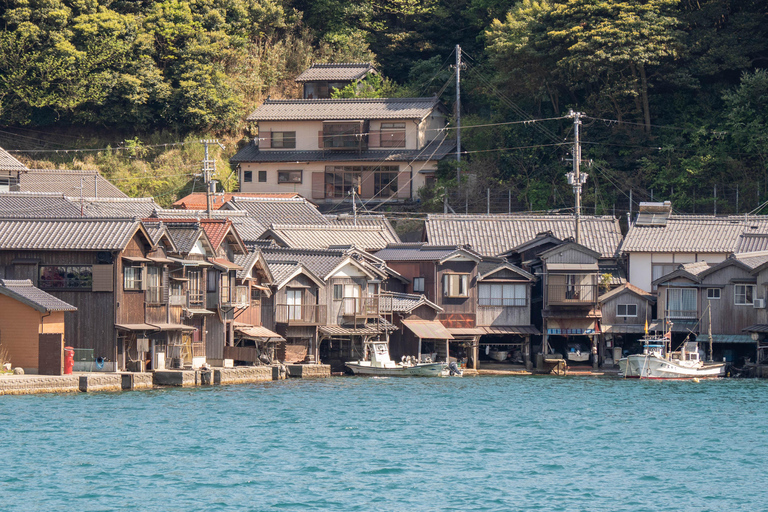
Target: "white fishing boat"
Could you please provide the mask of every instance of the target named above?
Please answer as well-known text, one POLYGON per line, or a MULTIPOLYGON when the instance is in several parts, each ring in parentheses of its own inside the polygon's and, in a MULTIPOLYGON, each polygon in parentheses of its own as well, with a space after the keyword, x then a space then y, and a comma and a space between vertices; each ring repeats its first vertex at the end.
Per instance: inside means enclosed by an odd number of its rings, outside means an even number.
POLYGON ((582 346, 577 343, 573 344, 569 344, 565 353, 566 358, 568 361, 579 362, 588 362, 590 355, 590 350, 582 350, 582 346))
POLYGON ((396 362, 390 359, 387 341, 372 341, 367 343, 369 350, 370 356, 369 360, 354 361, 346 362, 345 365, 356 375, 385 376, 411 376, 434 377, 443 376, 444 370, 448 372, 448 367, 446 363, 396 362))
POLYGON ((722 377, 725 373, 725 363, 706 363, 700 360, 697 342, 687 342, 682 346, 680 351, 670 352, 668 348, 670 343, 669 336, 658 337, 658 336, 643 338, 644 349, 642 354, 635 354, 619 359, 620 374, 627 378, 652 379, 676 379, 715 378, 722 377))
POLYGON ((502 362, 506 360, 508 356, 509 352, 504 350, 490 350, 488 354, 490 358, 491 358, 497 361, 502 362))

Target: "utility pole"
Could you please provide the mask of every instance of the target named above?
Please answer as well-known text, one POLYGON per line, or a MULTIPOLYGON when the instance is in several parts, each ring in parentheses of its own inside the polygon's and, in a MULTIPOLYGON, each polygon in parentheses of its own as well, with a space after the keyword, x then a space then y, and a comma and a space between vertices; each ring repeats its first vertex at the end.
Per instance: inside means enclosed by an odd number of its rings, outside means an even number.
POLYGON ((567 117, 574 118, 574 143, 572 155, 573 167, 573 171, 567 174, 568 183, 573 187, 575 198, 575 242, 580 244, 581 238, 581 225, 580 221, 581 209, 581 198, 582 186, 588 178, 588 174, 580 172, 581 155, 581 151, 579 135, 579 128, 581 124, 581 117, 585 114, 570 110, 567 117))
POLYGON ((206 189, 206 195, 207 207, 206 212, 207 218, 211 219, 211 196, 213 183, 211 181, 212 172, 213 174, 216 169, 215 159, 211 160, 209 157, 209 144, 217 144, 223 151, 226 147, 216 139, 209 140, 201 140, 200 143, 204 144, 205 154, 202 171, 206 189))
POLYGON ((455 48, 456 58, 456 100, 455 104, 456 112, 457 136, 457 147, 456 151, 457 163, 457 191, 460 190, 461 148, 461 118, 460 111, 461 107, 460 90, 461 53, 461 47, 457 44, 455 48))
POLYGON ((357 211, 356 206, 355 193, 356 191, 354 187, 350 190, 350 193, 352 198, 353 218, 354 222, 354 226, 357 226, 357 211))

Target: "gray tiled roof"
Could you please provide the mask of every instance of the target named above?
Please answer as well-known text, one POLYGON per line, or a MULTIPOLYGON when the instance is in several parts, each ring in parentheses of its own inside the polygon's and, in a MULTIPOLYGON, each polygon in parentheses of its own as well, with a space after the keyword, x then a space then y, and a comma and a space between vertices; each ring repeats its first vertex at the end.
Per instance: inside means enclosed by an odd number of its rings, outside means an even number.
POLYGON ((764 251, 768 249, 768 233, 756 234, 748 233, 740 235, 735 252, 739 253, 746 252, 764 251))
MULTIPOLYGON (((268 224, 263 224, 256 219, 250 217, 246 211, 240 210, 234 210, 220 209, 211 211, 211 218, 216 219, 229 219, 237 232, 244 242, 253 243, 267 230, 268 224)), ((151 216, 164 220, 171 221, 175 218, 206 219, 206 210, 164 209, 156 209, 151 216)))
POLYGON ((768 234, 768 216, 726 216, 720 217, 700 215, 670 215, 666 226, 643 226, 631 225, 621 249, 623 253, 638 252, 667 252, 728 253, 735 252, 741 245, 752 250, 757 248, 756 244, 751 244, 747 247, 746 241, 741 239, 741 235, 768 234))
POLYGON ((76 311, 77 308, 41 290, 33 285, 31 280, 12 280, 0 279, 0 294, 6 295, 26 304, 42 312, 57 311, 76 311))
POLYGON ((56 192, 75 197, 127 197, 123 192, 103 177, 97 171, 59 170, 28 170, 19 174, 18 190, 24 192, 56 192), (80 188, 82 182, 83 187, 82 194, 80 188))
POLYGON ((260 151, 258 145, 248 144, 229 160, 234 163, 249 162, 295 162, 316 161, 339 162, 358 161, 371 162, 422 161, 441 160, 452 153, 456 146, 456 141, 451 138, 440 137, 435 139, 420 150, 397 149, 389 150, 369 150, 359 153, 352 151, 325 151, 266 150, 260 151))
POLYGON ((362 226, 352 227, 340 225, 297 225, 273 224, 262 238, 273 237, 282 245, 295 248, 310 248, 315 249, 328 248, 334 246, 353 246, 362 250, 371 250, 382 249, 390 243, 396 243, 400 240, 388 230, 379 226, 362 226))
POLYGON ((5 192, 0 194, 0 217, 11 218, 75 218, 81 216, 80 207, 73 204, 60 193, 5 192))
POLYGON ((754 269, 768 262, 768 252, 764 251, 755 252, 736 254, 732 257, 735 259, 753 269, 754 269))
POLYGON ((387 218, 383 215, 375 215, 367 214, 354 216, 350 214, 341 214, 337 215, 333 214, 327 214, 323 216, 333 225, 336 225, 349 227, 360 226, 378 227, 385 230, 389 231, 393 237, 398 237, 396 232, 387 218))
POLYGON ((11 170, 15 171, 22 170, 26 170, 27 167, 6 151, 2 148, 0 148, 0 170, 11 170))
POLYGON ((244 254, 234 254, 234 262, 242 268, 237 271, 237 278, 241 279, 245 279, 251 268, 261 255, 261 254, 258 248, 249 248, 248 252, 244 254))
MULTIPOLYGON (((504 254, 525 242, 534 239, 539 233, 550 231, 560 240, 575 236, 574 216, 570 215, 531 215, 527 214, 491 215, 457 215, 433 214, 428 216, 425 227, 427 239, 431 245, 469 245, 476 251, 484 256, 498 256, 504 254)), ((581 216, 582 245, 600 253, 603 258, 614 257, 621 241, 621 233, 618 220, 609 216, 581 216)))
POLYGON ((536 280, 535 276, 524 270, 512 264, 505 261, 495 261, 492 260, 488 261, 481 261, 478 265, 478 277, 484 277, 498 269, 503 269, 505 268, 517 273, 522 277, 531 280, 536 280))
POLYGON ((140 222, 133 219, 92 219, 88 218, 70 219, 0 219, 0 250, 22 249, 31 250, 120 250, 124 249, 132 236, 140 226, 140 222))
POLYGON ((423 305, 427 305, 438 311, 442 311, 443 309, 427 299, 425 295, 421 294, 415 294, 391 292, 386 292, 381 294, 381 308, 383 312, 393 311, 394 312, 410 312, 423 305))
MULTIPOLYGON (((385 261, 439 261, 452 254, 460 250, 468 250, 465 248, 454 246, 435 246, 422 243, 391 243, 381 250, 376 252, 375 256, 385 261)), ((474 251, 468 251, 477 257, 474 251)))
POLYGON ((369 72, 376 72, 370 63, 326 63, 324 64, 313 64, 306 70, 299 75, 295 80, 297 82, 333 81, 350 81, 362 78, 369 72))
POLYGON ((191 251, 203 231, 201 226, 194 224, 170 224, 166 224, 168 232, 177 248, 180 254, 185 255, 191 251))
MULTIPOLYGON (((105 218, 114 217, 128 217, 145 218, 150 216, 160 206, 151 198, 105 197, 97 198, 83 198, 84 216, 105 218)), ((80 201, 79 197, 70 197, 69 199, 76 205, 79 211, 80 201)))
POLYGON ((261 248, 262 252, 277 283, 282 280, 277 276, 279 275, 283 277, 293 271, 298 264, 301 264, 320 279, 325 279, 328 275, 342 260, 348 256, 347 251, 337 250, 331 250, 276 248, 261 248))
POLYGON ((280 199, 243 198, 235 197, 228 204, 237 209, 246 211, 248 216, 266 229, 273 224, 298 224, 302 225, 317 224, 326 225, 330 222, 320 213, 315 205, 302 198, 280 199))
POLYGON ((334 99, 319 99, 267 100, 247 117, 247 121, 277 121, 300 120, 353 120, 376 119, 422 119, 431 113, 439 104, 439 100, 435 96, 425 98, 356 98, 334 99))

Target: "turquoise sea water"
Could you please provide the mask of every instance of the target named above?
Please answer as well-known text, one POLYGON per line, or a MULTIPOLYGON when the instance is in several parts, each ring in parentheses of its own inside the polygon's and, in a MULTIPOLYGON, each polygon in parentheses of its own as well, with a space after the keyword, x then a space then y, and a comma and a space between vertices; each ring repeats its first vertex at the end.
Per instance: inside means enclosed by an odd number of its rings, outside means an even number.
POLYGON ((319 510, 359 511, 380 510, 572 511, 589 510, 675 511, 768 510, 768 381, 728 380, 713 382, 643 382, 612 379, 532 377, 478 377, 458 379, 379 379, 357 378, 277 382, 258 385, 100 394, 0 397, 0 507, 5 510, 32 511, 72 510, 77 511, 128 510, 166 511, 319 510))

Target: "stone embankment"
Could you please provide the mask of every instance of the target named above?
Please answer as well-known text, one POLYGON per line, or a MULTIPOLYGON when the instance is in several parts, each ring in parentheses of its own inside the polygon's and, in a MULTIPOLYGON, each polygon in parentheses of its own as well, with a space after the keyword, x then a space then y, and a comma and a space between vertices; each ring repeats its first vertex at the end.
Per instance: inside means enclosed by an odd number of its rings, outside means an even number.
POLYGON ((20 395, 45 393, 110 392, 128 390, 143 390, 161 387, 189 387, 209 385, 229 385, 281 380, 287 378, 313 378, 330 376, 330 367, 326 365, 275 365, 271 366, 223 368, 192 370, 167 370, 143 373, 77 373, 73 375, 56 376, 34 375, 0 375, 0 395, 20 395))

